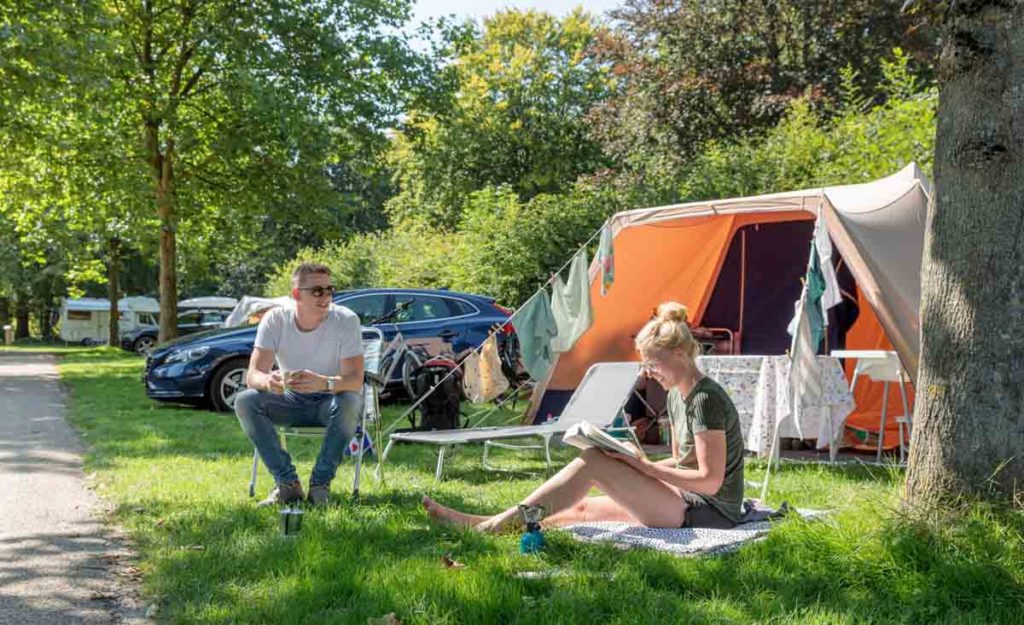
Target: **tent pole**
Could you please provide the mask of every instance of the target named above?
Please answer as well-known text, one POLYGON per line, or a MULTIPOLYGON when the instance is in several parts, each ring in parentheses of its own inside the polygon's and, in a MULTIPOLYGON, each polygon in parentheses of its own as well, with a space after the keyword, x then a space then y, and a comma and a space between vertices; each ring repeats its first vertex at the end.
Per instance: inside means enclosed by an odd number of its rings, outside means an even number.
POLYGON ((746 229, 741 230, 741 262, 740 285, 739 318, 738 328, 742 343, 744 324, 745 292, 746 276, 746 262, 747 244, 746 229))
POLYGON ((776 456, 779 452, 778 446, 779 442, 779 421, 776 421, 773 430, 773 436, 764 479, 760 497, 761 501, 764 502, 767 496, 769 481, 772 465, 775 460, 776 456))

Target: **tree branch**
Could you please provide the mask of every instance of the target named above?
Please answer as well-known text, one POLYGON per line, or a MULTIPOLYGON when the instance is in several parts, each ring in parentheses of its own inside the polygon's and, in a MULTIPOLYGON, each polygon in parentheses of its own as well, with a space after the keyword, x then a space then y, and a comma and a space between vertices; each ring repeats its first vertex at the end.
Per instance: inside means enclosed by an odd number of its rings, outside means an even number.
POLYGON ((214 88, 217 84, 215 80, 214 82, 206 81, 203 86, 199 88, 194 90, 190 95, 194 97, 207 92, 214 88))
POLYGON ((188 97, 191 90, 197 83, 202 76, 204 72, 202 68, 198 68, 191 76, 183 87, 180 97, 184 99, 188 97))
POLYGON ((214 179, 214 176, 223 175, 216 172, 206 172, 198 163, 192 167, 188 168, 188 177, 193 177, 198 180, 213 188, 219 189, 226 192, 236 192, 238 189, 229 183, 214 179))
MULTIPOLYGON (((128 18, 129 16, 138 18, 138 16, 119 0, 114 0, 114 5, 118 13, 125 16, 125 22, 128 23, 128 18)), ((141 67, 145 65, 144 57, 139 47, 137 42, 133 37, 129 36, 128 39, 131 46, 139 63, 141 67)))
POLYGON ((179 55, 174 67, 172 78, 171 90, 169 95, 173 98, 177 98, 181 95, 182 85, 182 78, 189 61, 196 49, 197 43, 188 43, 190 39, 191 24, 194 17, 195 7, 192 5, 185 5, 182 11, 181 38, 181 43, 179 55))

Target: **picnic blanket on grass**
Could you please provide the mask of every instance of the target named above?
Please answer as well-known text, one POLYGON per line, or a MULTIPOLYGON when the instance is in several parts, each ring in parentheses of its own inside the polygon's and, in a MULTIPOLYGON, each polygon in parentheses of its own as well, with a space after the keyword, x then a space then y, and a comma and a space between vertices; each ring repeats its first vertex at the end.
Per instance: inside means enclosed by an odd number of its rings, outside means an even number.
MULTIPOLYGON (((720 554, 732 551, 746 543, 760 538, 767 534, 775 522, 763 516, 756 520, 742 523, 731 529, 691 528, 675 528, 665 529, 644 527, 621 522, 597 522, 577 524, 563 528, 578 540, 586 542, 605 542, 624 549, 639 548, 648 548, 683 556, 720 554)), ((814 519, 826 515, 825 511, 804 509, 794 511, 805 519, 814 519)))

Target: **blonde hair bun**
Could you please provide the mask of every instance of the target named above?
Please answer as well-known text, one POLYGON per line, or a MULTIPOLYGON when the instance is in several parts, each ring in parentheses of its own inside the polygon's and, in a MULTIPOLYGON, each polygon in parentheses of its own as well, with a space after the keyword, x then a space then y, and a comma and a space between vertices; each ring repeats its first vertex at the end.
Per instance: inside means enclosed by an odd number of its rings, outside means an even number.
POLYGON ((700 346, 694 339, 686 323, 688 315, 686 306, 678 302, 668 301, 659 305, 655 313, 655 317, 648 321, 635 338, 635 348, 643 354, 653 349, 682 349, 694 359, 701 354, 700 346))
POLYGON ((680 303, 672 301, 662 303, 658 306, 656 314, 658 319, 678 323, 687 323, 688 313, 686 306, 680 303))

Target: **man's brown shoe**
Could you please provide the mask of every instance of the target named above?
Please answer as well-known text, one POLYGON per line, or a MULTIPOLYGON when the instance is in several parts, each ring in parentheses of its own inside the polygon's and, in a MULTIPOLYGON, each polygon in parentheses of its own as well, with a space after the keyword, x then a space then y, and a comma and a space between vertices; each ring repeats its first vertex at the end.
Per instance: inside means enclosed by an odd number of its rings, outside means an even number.
POLYGON ((325 506, 329 503, 330 489, 330 484, 314 484, 310 483, 309 488, 308 501, 315 506, 325 506))
POLYGON ((297 502, 301 502, 304 498, 304 494, 302 484, 297 480, 287 484, 278 484, 270 493, 266 498, 257 504, 258 507, 262 507, 274 505, 283 505, 297 502))

